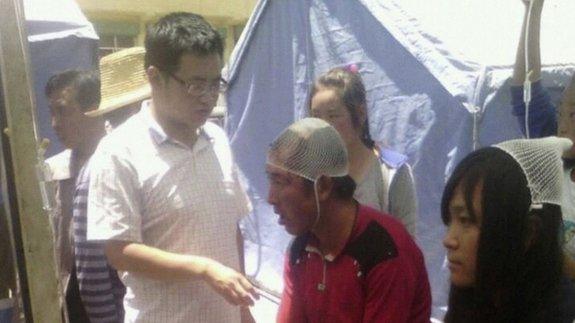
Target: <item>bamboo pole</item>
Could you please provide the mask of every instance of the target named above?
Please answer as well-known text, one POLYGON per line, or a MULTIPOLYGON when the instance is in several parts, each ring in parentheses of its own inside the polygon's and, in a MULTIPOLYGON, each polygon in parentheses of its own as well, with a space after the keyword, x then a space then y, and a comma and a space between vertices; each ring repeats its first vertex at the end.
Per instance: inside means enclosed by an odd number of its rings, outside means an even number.
POLYGON ((36 169, 39 147, 35 122, 35 104, 32 93, 29 55, 22 0, 0 0, 0 62, 0 68, 4 93, 8 139, 12 164, 12 174, 16 190, 16 213, 11 216, 17 216, 22 244, 23 258, 17 262, 25 267, 19 268, 21 284, 24 296, 28 295, 29 299, 24 300, 25 311, 30 317, 26 317, 26 322, 52 323, 61 322, 60 303, 57 286, 53 247, 53 239, 50 231, 49 218, 44 209, 36 169))

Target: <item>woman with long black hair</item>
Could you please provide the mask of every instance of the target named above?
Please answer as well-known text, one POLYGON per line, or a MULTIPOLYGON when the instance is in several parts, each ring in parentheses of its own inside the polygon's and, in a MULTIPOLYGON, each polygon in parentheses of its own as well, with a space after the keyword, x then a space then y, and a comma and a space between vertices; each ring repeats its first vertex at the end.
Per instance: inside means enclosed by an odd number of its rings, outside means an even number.
POLYGON ((562 274, 562 253, 560 237, 561 221, 561 152, 571 145, 569 140, 552 137, 538 140, 517 140, 503 143, 495 147, 484 148, 474 152, 461 161, 454 171, 445 188, 441 205, 442 219, 447 226, 447 232, 443 242, 447 250, 451 285, 446 322, 572 322, 575 317, 574 305, 575 290, 572 285, 562 274))

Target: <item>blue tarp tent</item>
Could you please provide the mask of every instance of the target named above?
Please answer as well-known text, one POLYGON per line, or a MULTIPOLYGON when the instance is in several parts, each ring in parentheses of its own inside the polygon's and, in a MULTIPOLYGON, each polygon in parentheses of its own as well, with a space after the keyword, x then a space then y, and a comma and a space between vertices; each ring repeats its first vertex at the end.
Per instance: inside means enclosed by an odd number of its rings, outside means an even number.
MULTIPOLYGON (((255 210, 243 223, 246 246, 247 272, 267 288, 281 292, 283 255, 290 238, 277 223, 277 218, 266 201, 267 185, 264 171, 266 150, 273 138, 290 123, 305 116, 310 84, 319 75, 332 67, 353 63, 358 65, 368 91, 368 110, 372 137, 381 144, 408 155, 415 173, 419 205, 418 243, 424 251, 433 293, 433 316, 441 319, 445 308, 447 289, 447 271, 443 268, 444 250, 441 243, 444 231, 439 214, 439 204, 444 182, 454 164, 474 148, 521 136, 518 123, 510 114, 508 87, 523 14, 521 1, 484 0, 479 2, 468 0, 305 0, 299 1, 261 0, 257 6, 231 58, 226 75, 230 84, 227 96, 228 117, 226 127, 230 136, 236 159, 245 178, 255 210)), ((575 11, 575 4, 568 0, 550 0, 546 4, 543 20, 542 42, 544 67, 543 79, 555 99, 573 71, 575 48, 567 46, 575 36, 574 24, 566 13, 575 11)), ((274 306, 270 303, 255 307, 255 316, 263 321, 276 313, 274 306)))
POLYGON ((83 14, 75 1, 70 0, 47 1, 43 0, 25 0, 24 5, 31 63, 31 70, 38 114, 37 124, 40 136, 50 139, 51 143, 47 156, 53 155, 63 149, 52 129, 47 101, 44 95, 44 87, 50 76, 68 69, 90 69, 97 67, 98 59, 97 54, 98 38, 93 27, 83 14))

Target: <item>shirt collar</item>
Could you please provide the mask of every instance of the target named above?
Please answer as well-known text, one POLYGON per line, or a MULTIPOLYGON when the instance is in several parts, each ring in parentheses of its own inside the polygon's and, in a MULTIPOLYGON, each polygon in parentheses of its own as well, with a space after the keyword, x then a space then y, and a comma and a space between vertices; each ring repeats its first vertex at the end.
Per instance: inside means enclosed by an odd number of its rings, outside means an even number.
MULTIPOLYGON (((151 100, 146 100, 142 102, 141 112, 145 125, 148 127, 148 131, 152 139, 158 146, 168 142, 177 143, 175 144, 181 145, 180 143, 170 138, 166 133, 162 127, 155 119, 152 114, 151 107, 151 100)), ((199 134, 198 139, 205 138, 209 142, 213 142, 213 137, 205 131, 204 126, 199 129, 199 134)))
POLYGON ((317 238, 311 233, 304 251, 310 252, 314 252, 322 256, 326 260, 332 262, 344 252, 349 244, 356 239, 359 234, 361 230, 360 227, 364 227, 363 218, 359 218, 363 207, 359 204, 357 204, 356 211, 356 217, 354 221, 352 230, 344 246, 338 253, 332 254, 323 255, 317 246, 318 242, 317 238))

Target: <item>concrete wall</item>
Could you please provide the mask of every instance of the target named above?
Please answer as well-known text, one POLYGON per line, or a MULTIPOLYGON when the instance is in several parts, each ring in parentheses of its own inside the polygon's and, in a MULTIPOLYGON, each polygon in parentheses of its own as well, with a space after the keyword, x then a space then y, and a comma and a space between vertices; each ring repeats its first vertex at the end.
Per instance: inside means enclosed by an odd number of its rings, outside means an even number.
POLYGON ((145 32, 146 25, 152 23, 160 17, 170 12, 179 11, 188 11, 202 15, 215 27, 224 32, 226 40, 225 58, 227 59, 235 44, 234 29, 241 29, 249 18, 258 0, 143 0, 139 1, 127 0, 76 0, 80 7, 89 20, 99 27, 106 28, 106 24, 112 28, 120 23, 127 23, 138 28, 135 45, 142 45, 145 32))

